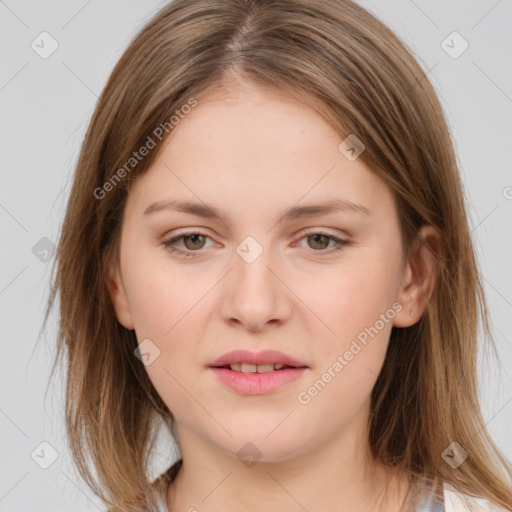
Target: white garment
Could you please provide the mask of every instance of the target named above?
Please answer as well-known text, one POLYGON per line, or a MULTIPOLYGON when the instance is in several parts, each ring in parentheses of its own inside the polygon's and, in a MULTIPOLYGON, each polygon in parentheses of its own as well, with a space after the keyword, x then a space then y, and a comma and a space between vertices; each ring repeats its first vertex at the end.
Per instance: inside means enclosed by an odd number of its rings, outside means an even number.
MULTIPOLYGON (((476 498, 457 492, 449 484, 443 484, 444 506, 441 504, 436 504, 420 508, 417 512, 511 512, 502 507, 492 504, 487 499, 476 498), (465 503, 464 498, 468 500, 471 508, 465 503)), ((167 486, 163 486, 157 493, 158 508, 155 512, 172 512, 167 509, 166 499, 166 494, 167 486)))
POLYGON ((504 508, 494 504, 485 499, 471 497, 455 491, 451 486, 444 484, 444 490, 445 512, 465 512, 469 511, 474 512, 510 512, 504 508), (463 498, 467 498, 471 504, 471 508, 468 507, 463 500, 463 498))

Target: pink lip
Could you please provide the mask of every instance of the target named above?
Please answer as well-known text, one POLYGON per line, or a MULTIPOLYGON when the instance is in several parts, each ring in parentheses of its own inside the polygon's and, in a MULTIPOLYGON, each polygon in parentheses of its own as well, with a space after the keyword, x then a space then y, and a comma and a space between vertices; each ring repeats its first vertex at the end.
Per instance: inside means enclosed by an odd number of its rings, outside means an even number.
POLYGON ((281 364, 298 368, 306 368, 307 365, 281 352, 274 350, 266 350, 258 352, 253 352, 246 350, 236 350, 225 354, 208 365, 210 367, 220 367, 232 364, 240 363, 255 364, 281 364))
POLYGON ((309 367, 303 363, 281 352, 274 350, 266 350, 255 353, 247 350, 236 350, 223 355, 208 365, 210 369, 219 379, 223 384, 239 393, 249 395, 257 395, 270 393, 282 386, 299 378, 309 367), (223 367, 237 363, 243 363, 256 365, 269 364, 280 364, 291 367, 264 373, 245 373, 233 370, 223 367))
POLYGON ((213 371, 223 384, 239 393, 249 395, 259 395, 269 393, 277 389, 281 386, 297 379, 309 368, 306 367, 282 369, 264 373, 244 373, 225 368, 219 368, 209 367, 213 371))

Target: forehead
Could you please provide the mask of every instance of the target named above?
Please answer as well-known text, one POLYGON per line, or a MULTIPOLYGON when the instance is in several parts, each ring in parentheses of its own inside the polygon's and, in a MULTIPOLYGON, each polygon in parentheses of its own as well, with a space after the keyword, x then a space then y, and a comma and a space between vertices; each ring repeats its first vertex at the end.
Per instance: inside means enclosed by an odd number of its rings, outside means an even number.
POLYGON ((202 201, 224 209, 237 205, 247 208, 250 204, 255 214, 269 208, 274 209, 304 201, 308 203, 341 197, 364 206, 380 202, 385 209, 390 204, 391 194, 386 185, 359 159, 350 161, 338 148, 343 139, 313 108, 283 93, 247 87, 197 97, 197 106, 179 121, 168 138, 161 142, 155 159, 146 173, 137 180, 128 200, 145 209, 152 203, 170 198, 202 201))

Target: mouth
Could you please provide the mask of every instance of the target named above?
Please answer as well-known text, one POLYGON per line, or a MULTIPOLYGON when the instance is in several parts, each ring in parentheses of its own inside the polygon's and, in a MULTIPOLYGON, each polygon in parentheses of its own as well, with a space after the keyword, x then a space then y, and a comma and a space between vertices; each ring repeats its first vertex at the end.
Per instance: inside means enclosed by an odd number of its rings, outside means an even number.
POLYGON ((288 355, 276 350, 265 350, 258 352, 252 352, 248 350, 236 350, 225 354, 212 362, 208 366, 217 368, 228 367, 234 371, 241 371, 245 373, 264 373, 269 371, 280 370, 286 367, 297 368, 308 367, 306 364, 288 355))
POLYGON ((301 377, 310 367, 280 352, 274 351, 265 351, 258 353, 252 353, 248 351, 234 351, 223 356, 212 363, 208 367, 224 385, 240 394, 247 395, 261 395, 270 393, 301 377))
POLYGON ((297 367, 281 364, 280 363, 274 364, 262 364, 238 363, 235 363, 222 366, 210 366, 213 368, 221 368, 243 373, 245 374, 256 373, 268 373, 274 371, 279 371, 289 369, 306 368, 306 366, 301 367, 297 367))

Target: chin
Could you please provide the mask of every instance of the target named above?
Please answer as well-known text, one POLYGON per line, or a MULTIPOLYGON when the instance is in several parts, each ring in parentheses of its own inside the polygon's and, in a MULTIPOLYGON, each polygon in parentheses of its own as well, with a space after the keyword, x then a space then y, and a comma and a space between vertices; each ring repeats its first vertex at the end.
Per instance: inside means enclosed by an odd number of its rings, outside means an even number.
POLYGON ((269 431, 252 430, 238 433, 233 432, 234 438, 229 438, 228 443, 224 437, 223 441, 216 443, 218 447, 231 456, 237 458, 248 467, 252 467, 255 463, 275 463, 289 460, 307 451, 307 439, 300 438, 295 438, 284 430, 278 434, 277 430, 268 436, 269 431))

